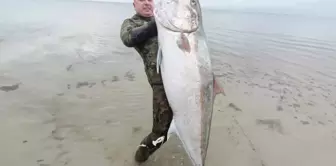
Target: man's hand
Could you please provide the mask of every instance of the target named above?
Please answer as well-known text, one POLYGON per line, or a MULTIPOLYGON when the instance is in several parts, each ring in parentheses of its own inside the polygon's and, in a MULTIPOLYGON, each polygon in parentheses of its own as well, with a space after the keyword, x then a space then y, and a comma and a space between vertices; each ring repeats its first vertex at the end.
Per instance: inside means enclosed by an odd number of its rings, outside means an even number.
POLYGON ((137 44, 141 43, 155 36, 157 36, 157 29, 155 21, 155 19, 153 19, 146 24, 142 26, 132 29, 131 34, 131 38, 132 44, 136 45, 137 44))

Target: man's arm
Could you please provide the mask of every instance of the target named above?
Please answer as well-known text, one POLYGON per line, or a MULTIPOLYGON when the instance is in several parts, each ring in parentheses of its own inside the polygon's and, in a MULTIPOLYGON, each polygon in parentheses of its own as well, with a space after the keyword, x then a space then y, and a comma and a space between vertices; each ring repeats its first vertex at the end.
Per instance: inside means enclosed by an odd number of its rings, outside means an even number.
POLYGON ((143 26, 137 27, 136 26, 130 19, 126 19, 123 23, 121 27, 120 35, 121 39, 125 46, 130 47, 132 47, 145 41, 148 39, 157 35, 157 28, 154 19, 149 22, 143 26))

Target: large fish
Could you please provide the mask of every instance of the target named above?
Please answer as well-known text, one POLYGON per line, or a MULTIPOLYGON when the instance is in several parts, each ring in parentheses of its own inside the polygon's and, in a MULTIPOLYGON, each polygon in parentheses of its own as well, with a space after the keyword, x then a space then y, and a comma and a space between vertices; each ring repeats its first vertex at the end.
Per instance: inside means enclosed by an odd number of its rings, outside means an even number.
POLYGON ((174 114, 172 123, 169 132, 169 136, 174 133, 178 136, 182 143, 193 164, 199 166, 204 166, 207 153, 212 117, 214 100, 216 95, 220 93, 225 94, 223 90, 219 85, 214 76, 206 37, 203 26, 201 7, 198 0, 154 0, 154 16, 156 21, 158 32, 159 48, 157 62, 157 72, 161 72, 164 85, 167 97, 174 114))

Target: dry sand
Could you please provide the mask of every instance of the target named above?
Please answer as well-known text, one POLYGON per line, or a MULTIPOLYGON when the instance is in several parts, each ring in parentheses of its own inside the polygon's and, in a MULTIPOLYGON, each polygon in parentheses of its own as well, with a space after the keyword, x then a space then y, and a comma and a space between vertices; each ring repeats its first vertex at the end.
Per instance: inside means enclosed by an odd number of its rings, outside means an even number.
MULTIPOLYGON (((122 18, 108 17, 111 10, 107 7, 103 9, 98 7, 94 9, 90 5, 80 8, 70 8, 83 12, 73 11, 75 19, 62 16, 61 23, 50 26, 24 23, 9 29, 15 37, 0 39, 0 112, 0 166, 132 166, 134 152, 142 138, 151 131, 151 92, 144 73, 141 58, 130 49, 124 47, 118 39, 118 31, 111 31, 119 28, 122 18), (23 29, 30 29, 29 36, 19 36, 23 29), (91 14, 85 15, 83 11, 91 11, 91 14)), ((325 68, 321 66, 310 66, 320 72, 287 62, 264 58, 256 59, 249 57, 231 56, 227 54, 213 53, 215 72, 226 91, 227 97, 220 96, 216 99, 210 143, 207 161, 207 166, 333 166, 336 162, 336 91, 334 68, 325 68)), ((190 162, 180 143, 175 137, 168 142, 143 165, 150 166, 190 166, 190 162)), ((127 13, 122 16, 128 16, 131 12, 127 13)))

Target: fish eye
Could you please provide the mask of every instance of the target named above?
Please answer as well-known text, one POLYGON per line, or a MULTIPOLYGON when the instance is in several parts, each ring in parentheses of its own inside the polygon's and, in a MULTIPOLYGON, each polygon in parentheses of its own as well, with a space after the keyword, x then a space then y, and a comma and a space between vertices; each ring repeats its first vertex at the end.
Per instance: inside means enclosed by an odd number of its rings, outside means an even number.
POLYGON ((195 6, 196 4, 196 0, 191 0, 191 5, 195 6))

